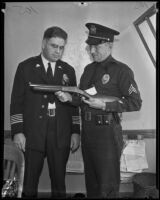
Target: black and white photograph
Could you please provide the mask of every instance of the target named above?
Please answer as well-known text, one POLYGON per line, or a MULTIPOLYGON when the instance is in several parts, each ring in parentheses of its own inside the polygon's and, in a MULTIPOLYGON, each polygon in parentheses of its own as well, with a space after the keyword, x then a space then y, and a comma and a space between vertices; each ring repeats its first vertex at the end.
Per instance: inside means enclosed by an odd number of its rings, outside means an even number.
POLYGON ((158 50, 157 46, 159 28, 157 24, 159 12, 157 1, 71 1, 65 2, 49 2, 3 2, 4 8, 0 8, 4 19, 4 136, 2 157, 3 161, 3 182, 1 190, 1 197, 20 198, 85 199, 125 199, 139 198, 158 199, 159 195, 158 131, 157 108, 157 72, 158 50))

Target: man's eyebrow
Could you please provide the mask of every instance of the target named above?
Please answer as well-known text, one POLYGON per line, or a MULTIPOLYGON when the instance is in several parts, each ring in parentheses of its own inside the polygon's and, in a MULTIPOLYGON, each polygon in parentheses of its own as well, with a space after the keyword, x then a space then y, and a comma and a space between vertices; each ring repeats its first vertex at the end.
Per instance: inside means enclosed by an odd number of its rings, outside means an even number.
POLYGON ((63 46, 53 43, 50 45, 60 47, 64 47, 66 45, 61 45, 63 46))

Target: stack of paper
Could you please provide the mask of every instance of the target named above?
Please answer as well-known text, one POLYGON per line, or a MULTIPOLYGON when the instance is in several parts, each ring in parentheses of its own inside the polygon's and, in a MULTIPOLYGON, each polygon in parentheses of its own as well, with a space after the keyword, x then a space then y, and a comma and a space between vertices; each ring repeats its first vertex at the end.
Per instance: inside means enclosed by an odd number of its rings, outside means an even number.
POLYGON ((144 169, 148 168, 148 165, 145 152, 145 142, 142 140, 129 140, 127 141, 126 142, 126 146, 123 151, 121 158, 121 180, 124 181, 130 181, 131 179, 135 173, 141 173, 144 169))

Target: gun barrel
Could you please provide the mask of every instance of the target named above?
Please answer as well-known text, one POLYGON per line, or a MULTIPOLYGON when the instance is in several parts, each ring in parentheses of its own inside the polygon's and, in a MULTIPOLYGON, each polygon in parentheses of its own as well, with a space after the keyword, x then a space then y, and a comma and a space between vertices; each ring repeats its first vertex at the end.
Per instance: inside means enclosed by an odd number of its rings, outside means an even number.
POLYGON ((32 88, 37 91, 46 92, 54 92, 59 91, 75 93, 80 94, 80 95, 85 97, 88 98, 92 97, 95 98, 99 98, 103 100, 105 102, 111 102, 119 100, 119 98, 117 97, 102 95, 97 94, 95 95, 90 95, 86 92, 82 90, 77 87, 73 86, 67 86, 53 85, 39 84, 35 84, 29 83, 29 86, 32 88))
POLYGON ((45 85, 41 85, 31 84, 30 87, 31 87, 35 90, 38 91, 51 92, 62 91, 62 86, 57 86, 45 85))

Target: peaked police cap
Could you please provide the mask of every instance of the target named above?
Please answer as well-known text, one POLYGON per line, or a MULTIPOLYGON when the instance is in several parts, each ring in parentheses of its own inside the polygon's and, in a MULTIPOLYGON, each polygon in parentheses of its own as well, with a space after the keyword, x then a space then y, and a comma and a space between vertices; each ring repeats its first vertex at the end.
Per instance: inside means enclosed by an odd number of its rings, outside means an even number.
POLYGON ((94 45, 101 44, 101 43, 106 41, 107 42, 113 42, 114 38, 115 35, 119 35, 119 32, 115 30, 104 26, 99 24, 93 23, 87 23, 86 26, 89 30, 88 40, 87 38, 86 43, 90 45, 94 45))

